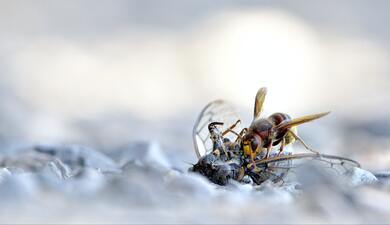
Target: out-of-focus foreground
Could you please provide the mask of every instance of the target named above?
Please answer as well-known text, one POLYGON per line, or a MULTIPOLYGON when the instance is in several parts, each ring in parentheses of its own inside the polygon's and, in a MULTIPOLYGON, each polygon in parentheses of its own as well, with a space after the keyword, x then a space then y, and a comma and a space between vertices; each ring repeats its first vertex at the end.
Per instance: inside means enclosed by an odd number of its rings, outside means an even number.
POLYGON ((189 222, 193 223, 210 222, 378 222, 389 221, 389 185, 363 187, 349 191, 336 189, 333 181, 325 181, 315 172, 303 197, 296 197, 295 186, 269 187, 254 193, 242 187, 232 190, 218 190, 201 178, 183 173, 196 159, 191 140, 192 127, 198 113, 205 104, 217 98, 227 99, 236 104, 247 124, 252 113, 255 94, 259 87, 266 86, 269 91, 265 105, 265 115, 281 110, 294 117, 306 114, 331 110, 330 115, 300 128, 300 134, 312 147, 324 153, 348 156, 360 162, 364 168, 374 172, 390 170, 390 64, 389 2, 384 0, 368 1, 236 1, 176 0, 164 1, 144 0, 96 1, 88 0, 80 2, 39 0, 35 1, 1 1, 0 7, 0 151, 3 169, 0 174, 0 195, 7 196, 1 203, 0 222, 149 222, 189 222), (99 151, 89 150, 64 150, 63 144, 78 144, 88 146, 99 151))

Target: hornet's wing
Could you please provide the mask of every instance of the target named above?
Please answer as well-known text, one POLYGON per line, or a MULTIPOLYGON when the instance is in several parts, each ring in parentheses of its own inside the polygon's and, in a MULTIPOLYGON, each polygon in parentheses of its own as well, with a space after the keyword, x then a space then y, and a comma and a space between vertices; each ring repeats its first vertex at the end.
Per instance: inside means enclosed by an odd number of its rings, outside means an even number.
POLYGON ((331 112, 326 112, 324 113, 314 114, 301 117, 293 119, 290 121, 282 123, 275 127, 276 130, 283 130, 303 124, 320 118, 325 116, 329 114, 331 112))
POLYGON ((263 107, 265 99, 267 93, 267 89, 264 87, 263 87, 259 89, 256 96, 254 110, 254 116, 253 120, 255 120, 259 118, 260 117, 263 110, 263 107))

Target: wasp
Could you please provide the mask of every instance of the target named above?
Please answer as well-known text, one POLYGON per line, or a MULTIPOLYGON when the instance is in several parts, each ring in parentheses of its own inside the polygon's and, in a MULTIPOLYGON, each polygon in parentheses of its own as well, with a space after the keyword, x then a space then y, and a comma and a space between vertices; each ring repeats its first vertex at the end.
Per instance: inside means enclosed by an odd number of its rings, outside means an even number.
POLYGON ((193 128, 193 137, 195 152, 198 157, 198 161, 189 171, 197 172, 203 175, 213 182, 220 185, 226 185, 230 179, 243 183, 252 183, 258 185, 267 180, 274 182, 284 181, 290 173, 305 163, 310 162, 320 165, 322 169, 342 175, 354 167, 360 167, 359 163, 353 160, 347 158, 336 156, 320 154, 310 149, 305 143, 304 145, 315 153, 287 154, 280 154, 283 150, 283 146, 289 145, 300 139, 297 134, 296 127, 301 124, 322 117, 328 113, 312 115, 295 119, 291 119, 287 114, 276 113, 265 119, 259 118, 262 108, 266 93, 266 88, 261 88, 256 96, 255 109, 255 118, 247 129, 240 129, 240 117, 234 107, 222 100, 218 100, 211 102, 204 107, 197 119, 193 128), (260 147, 266 150, 270 143, 274 146, 280 144, 279 154, 270 154, 269 157, 260 157, 260 147), (259 126, 267 123, 270 130, 264 129, 270 135, 259 135, 255 129, 259 126), (256 151, 252 151, 252 146, 249 146, 249 155, 247 146, 252 144, 250 136, 253 136, 262 142, 254 143, 256 151), (256 122, 256 118, 260 121, 266 120, 266 122, 256 122), (250 157, 254 160, 249 163, 250 157), (241 130, 241 132, 236 132, 236 130, 241 130))
POLYGON ((269 157, 271 148, 280 144, 279 152, 278 156, 282 152, 285 146, 292 144, 296 141, 299 141, 308 150, 318 154, 318 153, 310 148, 297 134, 297 126, 320 118, 329 114, 330 112, 309 115, 293 119, 286 113, 275 113, 266 118, 261 117, 262 112, 265 99, 268 90, 264 87, 258 90, 255 100, 254 113, 253 120, 248 129, 244 129, 242 133, 246 133, 241 138, 243 154, 248 157, 254 162, 256 158, 264 149, 266 150, 265 159, 269 157))

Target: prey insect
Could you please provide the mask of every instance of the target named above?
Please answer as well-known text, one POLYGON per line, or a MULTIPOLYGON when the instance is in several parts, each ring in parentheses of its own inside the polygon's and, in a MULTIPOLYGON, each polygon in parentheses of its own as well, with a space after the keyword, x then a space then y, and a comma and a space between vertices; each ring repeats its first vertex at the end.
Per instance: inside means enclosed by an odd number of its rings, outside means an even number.
POLYGON ((223 185, 227 184, 229 179, 242 180, 244 173, 242 165, 242 161, 240 157, 240 144, 236 141, 232 141, 226 137, 228 133, 232 133, 238 135, 233 129, 235 128, 240 121, 238 121, 223 131, 219 129, 225 124, 221 122, 211 122, 207 127, 210 134, 206 136, 211 140, 212 147, 210 152, 200 157, 198 163, 193 166, 190 170, 194 172, 197 172, 207 177, 211 181, 217 184, 223 185))
POLYGON ((225 124, 221 122, 213 122, 208 125, 208 129, 210 134, 210 137, 213 143, 213 154, 219 156, 223 157, 227 160, 233 158, 238 154, 239 154, 240 147, 238 143, 237 144, 237 139, 233 142, 228 138, 225 137, 227 133, 231 132, 239 137, 241 135, 236 133, 233 129, 237 126, 237 124, 241 122, 239 119, 235 124, 232 125, 224 131, 220 131, 217 126, 222 126, 225 124))
POLYGON ((205 155, 210 153, 213 151, 214 141, 211 137, 212 135, 217 136, 223 141, 224 138, 227 138, 232 141, 238 137, 232 132, 227 132, 223 136, 221 130, 225 131, 229 128, 236 133, 240 128, 241 123, 237 123, 237 121, 241 121, 239 116, 235 108, 231 105, 225 101, 221 100, 217 100, 212 102, 211 102, 204 107, 197 119, 193 128, 193 132, 192 136, 196 154, 198 159, 205 155), (236 126, 232 128, 232 124, 236 124, 236 126), (214 122, 214 126, 210 125, 214 122), (208 128, 212 128, 211 130, 208 128))

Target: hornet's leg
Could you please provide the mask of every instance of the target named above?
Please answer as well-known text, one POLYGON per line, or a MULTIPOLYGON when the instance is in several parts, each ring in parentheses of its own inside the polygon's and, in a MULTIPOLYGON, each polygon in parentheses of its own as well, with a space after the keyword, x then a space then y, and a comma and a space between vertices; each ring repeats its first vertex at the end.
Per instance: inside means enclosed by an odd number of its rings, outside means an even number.
POLYGON ((236 138, 241 138, 240 134, 239 134, 233 130, 232 130, 228 128, 228 129, 223 132, 222 135, 223 136, 224 136, 228 133, 230 133, 228 132, 232 133, 238 137, 236 138))
POLYGON ((270 142, 267 147, 265 159, 269 158, 269 156, 271 149, 273 145, 273 137, 271 137, 270 140, 270 142))
POLYGON ((319 155, 320 154, 319 152, 312 149, 303 141, 300 137, 290 130, 288 130, 294 137, 294 138, 300 142, 306 149, 314 153, 319 155))
POLYGON ((283 138, 281 142, 281 143, 278 154, 277 156, 278 156, 283 152, 285 145, 285 139, 283 138))
POLYGON ((244 135, 244 134, 248 132, 248 130, 249 129, 245 128, 244 129, 243 128, 237 137, 238 138, 234 141, 237 142, 239 140, 241 140, 244 135))
POLYGON ((251 160, 251 164, 250 162, 247 166, 247 168, 253 171, 254 172, 259 172, 260 170, 257 166, 255 162, 255 154, 251 154, 250 156, 251 160))
POLYGON ((236 140, 234 141, 236 142, 241 139, 242 139, 243 135, 247 132, 247 128, 245 128, 239 133, 238 133, 233 130, 240 122, 241 124, 241 120, 237 120, 235 124, 234 124, 228 128, 223 132, 222 131, 222 136, 225 136, 228 132, 232 133, 237 136, 236 140))
POLYGON ((241 124, 241 120, 237 120, 237 121, 223 132, 222 131, 222 136, 226 135, 227 133, 231 132, 237 135, 238 137, 238 134, 234 131, 233 130, 240 122, 241 124))

